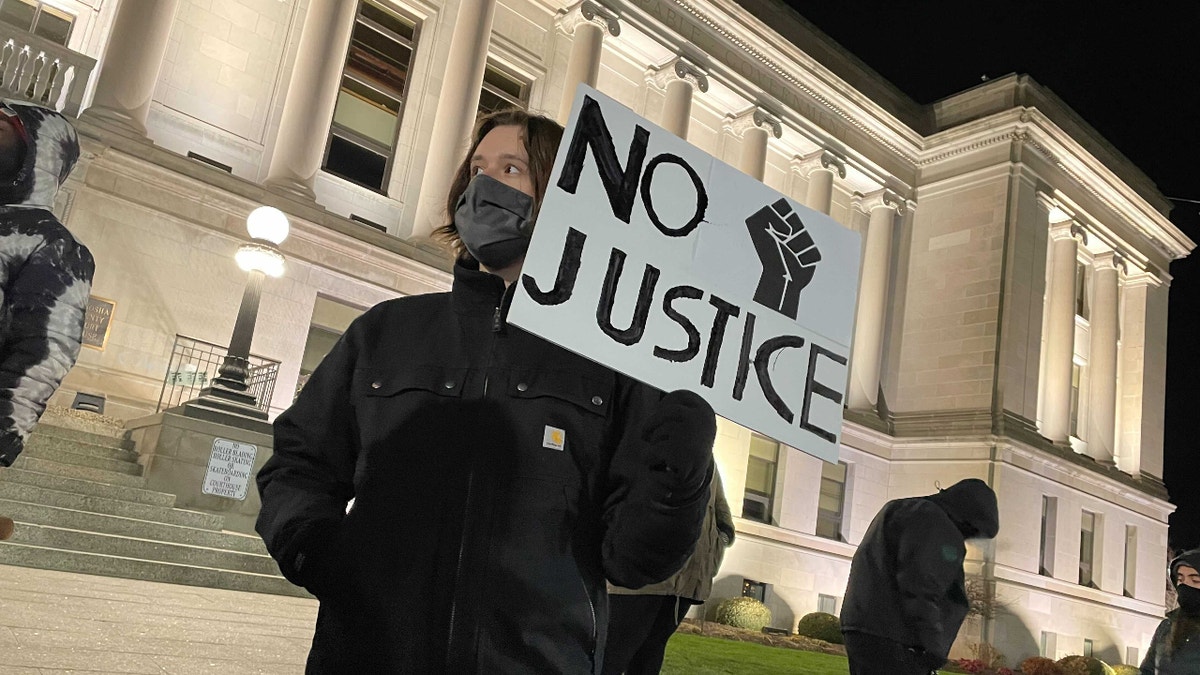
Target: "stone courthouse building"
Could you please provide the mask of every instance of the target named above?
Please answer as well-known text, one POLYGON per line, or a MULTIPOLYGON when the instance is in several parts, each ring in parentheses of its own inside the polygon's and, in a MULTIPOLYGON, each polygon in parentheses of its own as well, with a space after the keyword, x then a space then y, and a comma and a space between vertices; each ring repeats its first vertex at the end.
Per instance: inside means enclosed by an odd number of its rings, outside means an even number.
MULTIPOLYGON (((831 465, 723 421, 716 452, 739 532, 715 586, 715 598, 746 594, 762 597, 783 629, 813 610, 838 612, 856 542, 885 500, 922 494, 966 477, 982 478, 999 493, 1002 529, 996 541, 968 551, 968 572, 997 609, 966 623, 954 655, 983 640, 999 647, 1012 663, 1027 656, 1093 653, 1111 663, 1137 663, 1163 613, 1168 503, 1161 480, 1169 264, 1195 247, 1167 218, 1168 203, 1150 180, 1051 92, 1023 74, 999 78, 927 106, 918 105, 777 0, 478 0, 0 0, 0 93, 43 98, 78 119, 84 156, 59 197, 58 215, 95 255, 96 335, 57 395, 58 405, 103 400, 105 414, 131 430, 216 370, 186 350, 228 344, 247 278, 234 261, 251 209, 268 204, 288 214, 292 233, 281 245, 287 270, 264 284, 252 352, 273 387, 263 406, 272 417, 287 407, 303 380, 354 316, 382 299, 448 289, 450 263, 425 237, 441 222, 449 180, 478 111, 516 105, 564 119, 576 85, 585 81, 697 146, 862 235, 862 272, 840 462, 831 465)), ((129 434, 146 466, 148 436, 129 434)), ((21 511, 7 495, 0 508, 21 511)))

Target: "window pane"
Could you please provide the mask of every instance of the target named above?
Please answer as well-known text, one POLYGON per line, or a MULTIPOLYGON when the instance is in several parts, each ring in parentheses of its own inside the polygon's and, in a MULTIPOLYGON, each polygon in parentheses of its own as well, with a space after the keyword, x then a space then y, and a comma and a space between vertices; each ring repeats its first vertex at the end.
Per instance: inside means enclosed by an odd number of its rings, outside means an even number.
POLYGON ((354 28, 346 71, 397 97, 403 95, 411 52, 410 48, 359 21, 354 28))
POLYGON ((325 167, 330 172, 343 178, 377 190, 381 191, 388 158, 335 134, 331 139, 329 152, 325 167))
POLYGON ((24 31, 28 31, 32 28, 38 4, 29 0, 5 0, 0 8, 0 20, 10 24, 24 31))
POLYGON ((758 457, 773 463, 778 461, 779 446, 778 442, 757 434, 752 434, 750 448, 750 453, 751 457, 758 457))
POLYGON ((773 495, 775 482, 775 464, 752 456, 748 463, 747 471, 746 488, 767 495, 773 495))
POLYGON ((73 16, 58 9, 43 5, 40 13, 37 18, 34 33, 51 41, 65 46, 68 42, 74 18, 73 16))
POLYGON ((337 125, 370 139, 389 149, 393 146, 396 134, 397 113, 375 104, 371 101, 360 96, 350 87, 345 87, 339 92, 333 120, 337 125))
POLYGON ((1079 438, 1079 421, 1080 395, 1081 379, 1081 368, 1078 364, 1074 364, 1072 368, 1072 385, 1070 403, 1070 434, 1079 438))
POLYGON ((387 10, 373 2, 364 2, 360 9, 360 16, 378 24, 382 27, 411 42, 413 41, 415 33, 415 24, 402 17, 387 10))

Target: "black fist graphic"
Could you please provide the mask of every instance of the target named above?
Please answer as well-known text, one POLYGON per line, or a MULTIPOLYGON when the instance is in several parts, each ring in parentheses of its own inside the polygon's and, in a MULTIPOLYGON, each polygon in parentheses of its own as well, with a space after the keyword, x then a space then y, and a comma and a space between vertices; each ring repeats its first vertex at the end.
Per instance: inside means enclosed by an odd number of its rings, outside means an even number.
POLYGON ((798 214, 794 212, 786 199, 780 199, 773 204, 765 206, 746 219, 746 224, 757 253, 763 265, 762 274, 754 296, 755 301, 793 319, 797 318, 800 293, 811 281, 821 257, 819 250, 798 214))

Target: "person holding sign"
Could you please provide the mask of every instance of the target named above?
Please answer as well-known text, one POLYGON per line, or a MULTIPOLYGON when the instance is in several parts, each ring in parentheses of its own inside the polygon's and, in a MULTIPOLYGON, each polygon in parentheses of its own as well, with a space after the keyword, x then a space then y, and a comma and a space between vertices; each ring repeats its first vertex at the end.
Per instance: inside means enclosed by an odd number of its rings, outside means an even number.
POLYGON ((966 539, 993 539, 999 531, 999 518, 996 494, 983 480, 967 478, 933 495, 892 500, 885 504, 873 520, 854 554, 840 618, 851 675, 929 675, 946 663, 948 653, 969 610, 964 571, 966 539))
MULTIPOLYGON (((86 307, 95 265, 89 250, 72 235, 51 212, 59 190, 80 155, 75 128, 59 113, 45 107, 0 99, 0 467, 12 465, 44 411, 47 403, 79 355, 86 307)), ((13 522, 0 515, 0 540, 12 536, 13 522)))
POLYGON ((563 129, 548 118, 507 110, 483 118, 447 197, 450 222, 439 231, 457 253, 452 292, 401 298, 381 303, 354 322, 309 380, 293 406, 275 421, 275 452, 257 476, 263 505, 256 527, 287 578, 315 594, 321 602, 307 673, 601 673, 608 617, 606 581, 633 588, 664 580, 682 566, 699 538, 713 472, 714 411, 701 397, 686 390, 665 394, 508 324, 507 313, 563 129))

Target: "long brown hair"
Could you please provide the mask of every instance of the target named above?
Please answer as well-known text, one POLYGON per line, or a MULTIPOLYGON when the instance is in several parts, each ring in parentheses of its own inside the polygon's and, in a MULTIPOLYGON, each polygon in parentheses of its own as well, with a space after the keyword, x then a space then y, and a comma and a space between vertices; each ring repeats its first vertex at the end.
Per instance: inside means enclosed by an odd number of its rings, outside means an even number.
POLYGON ((469 150, 455 173, 446 202, 446 223, 434 231, 433 238, 447 244, 459 260, 472 261, 462 242, 453 219, 458 200, 470 182, 471 159, 483 138, 496 127, 507 126, 521 126, 524 146, 529 159, 528 165, 534 188, 534 214, 535 218, 547 188, 555 157, 564 132, 563 127, 548 117, 528 113, 519 109, 507 109, 485 115, 477 123, 469 150))

